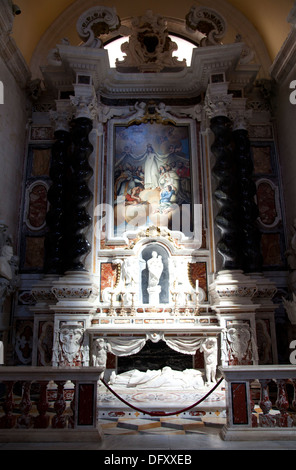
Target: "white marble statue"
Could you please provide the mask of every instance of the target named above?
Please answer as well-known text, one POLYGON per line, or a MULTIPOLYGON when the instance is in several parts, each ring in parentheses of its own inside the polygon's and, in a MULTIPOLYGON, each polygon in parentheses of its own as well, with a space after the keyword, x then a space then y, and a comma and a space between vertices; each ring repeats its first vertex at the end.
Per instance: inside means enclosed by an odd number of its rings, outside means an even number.
POLYGON ((204 357, 205 368, 206 378, 206 383, 208 384, 212 383, 216 383, 217 358, 217 339, 215 338, 208 338, 202 343, 201 348, 202 353, 203 351, 204 357))
POLYGON ((129 257, 124 260, 124 261, 122 265, 122 275, 125 283, 125 287, 130 287, 134 288, 138 283, 138 278, 139 274, 138 272, 139 268, 138 263, 138 259, 129 257))
POLYGON ((159 283, 160 277, 162 273, 163 269, 162 257, 155 251, 152 252, 152 257, 147 261, 147 265, 149 273, 149 277, 148 284, 149 287, 154 287, 158 285, 159 283))
POLYGON ((94 349, 92 357, 94 367, 102 367, 105 369, 101 372, 100 377, 100 379, 104 377, 104 372, 106 368, 107 358, 107 354, 109 350, 110 352, 110 345, 102 338, 100 338, 95 340, 94 345, 94 349))
POLYGON ((187 369, 183 371, 176 371, 167 366, 159 370, 147 370, 145 373, 138 370, 131 370, 117 375, 113 371, 110 378, 110 384, 114 386, 132 388, 138 388, 142 389, 153 388, 168 388, 177 390, 178 389, 197 389, 203 387, 204 385, 201 372, 194 369, 187 369))

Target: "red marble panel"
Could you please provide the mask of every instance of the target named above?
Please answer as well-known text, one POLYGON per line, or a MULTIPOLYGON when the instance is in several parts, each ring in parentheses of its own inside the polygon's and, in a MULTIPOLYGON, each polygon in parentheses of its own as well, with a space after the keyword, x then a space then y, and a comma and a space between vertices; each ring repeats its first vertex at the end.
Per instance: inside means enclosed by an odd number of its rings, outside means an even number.
POLYGON ((112 285, 115 286, 117 277, 117 267, 111 263, 102 263, 101 266, 101 291, 108 287, 112 287, 112 285))
POLYGON ((192 284, 194 287, 197 279, 199 282, 199 287, 200 287, 205 291, 206 297, 206 301, 208 296, 207 287, 207 267, 206 262, 197 262, 195 263, 190 263, 189 268, 189 273, 192 284))
POLYGON ((78 389, 78 411, 77 424, 83 426, 89 426, 93 425, 94 421, 94 384, 79 384, 78 389))
POLYGON ((233 425, 244 425, 248 424, 248 415, 247 398, 246 383, 231 383, 232 404, 233 420, 233 425))

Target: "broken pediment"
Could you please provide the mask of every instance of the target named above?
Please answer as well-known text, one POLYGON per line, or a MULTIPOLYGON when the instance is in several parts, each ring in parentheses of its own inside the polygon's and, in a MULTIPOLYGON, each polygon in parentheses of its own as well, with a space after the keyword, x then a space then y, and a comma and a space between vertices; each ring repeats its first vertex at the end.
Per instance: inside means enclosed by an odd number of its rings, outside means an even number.
POLYGON ((150 9, 143 16, 134 18, 131 27, 131 34, 128 41, 122 44, 122 50, 126 55, 122 61, 117 60, 117 69, 122 72, 129 72, 135 70, 142 72, 160 72, 166 69, 175 69, 179 71, 186 66, 186 60, 180 61, 172 55, 177 49, 177 45, 169 36, 166 19, 159 15, 154 15, 150 9))

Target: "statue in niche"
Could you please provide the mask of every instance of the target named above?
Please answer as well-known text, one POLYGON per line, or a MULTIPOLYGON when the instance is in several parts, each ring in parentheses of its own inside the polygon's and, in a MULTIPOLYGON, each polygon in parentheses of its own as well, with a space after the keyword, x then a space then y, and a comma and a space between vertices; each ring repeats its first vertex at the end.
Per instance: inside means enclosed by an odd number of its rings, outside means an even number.
POLYGON ((161 274, 162 274, 163 269, 162 256, 158 255, 156 251, 152 251, 152 257, 147 261, 147 265, 149 273, 149 277, 148 284, 149 288, 150 288, 158 286, 161 274))
POLYGON ((164 304, 169 303, 170 272, 169 265, 169 258, 166 249, 161 245, 157 243, 151 243, 146 246, 140 255, 138 260, 139 278, 139 284, 140 286, 139 293, 144 304, 154 305, 154 307, 160 304, 164 304))
POLYGON ((159 296, 161 291, 161 287, 159 284, 160 278, 163 271, 163 267, 162 256, 155 251, 152 251, 152 257, 147 261, 148 275, 148 286, 147 290, 149 295, 149 304, 154 305, 154 306, 159 304, 159 296))
POLYGON ((101 372, 100 376, 100 379, 103 379, 107 361, 107 352, 111 350, 110 347, 109 343, 102 338, 100 338, 95 340, 94 345, 94 352, 92 356, 93 364, 94 367, 102 367, 105 369, 101 372))
POLYGON ((202 353, 203 351, 204 357, 205 367, 206 379, 206 383, 208 384, 212 383, 216 383, 217 356, 217 339, 215 338, 208 338, 202 343, 201 348, 202 353))

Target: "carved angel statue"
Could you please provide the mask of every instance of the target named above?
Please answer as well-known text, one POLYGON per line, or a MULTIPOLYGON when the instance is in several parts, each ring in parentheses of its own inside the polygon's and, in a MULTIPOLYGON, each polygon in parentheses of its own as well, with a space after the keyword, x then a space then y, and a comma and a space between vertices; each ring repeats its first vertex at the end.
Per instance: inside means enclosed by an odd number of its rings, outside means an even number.
POLYGON ((100 379, 104 377, 104 372, 106 368, 107 358, 107 352, 111 350, 109 343, 102 338, 100 338, 95 340, 94 345, 94 349, 92 357, 93 365, 95 367, 102 367, 105 369, 101 372, 100 376, 100 379))
POLYGON ((217 339, 215 338, 207 338, 202 344, 200 350, 203 352, 204 356, 205 367, 206 377, 206 383, 208 384, 212 383, 216 383, 217 356, 217 339))
POLYGON ((122 266, 122 273, 126 288, 127 287, 134 287, 138 282, 138 260, 135 258, 126 258, 123 263, 122 266))

